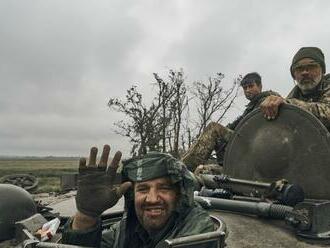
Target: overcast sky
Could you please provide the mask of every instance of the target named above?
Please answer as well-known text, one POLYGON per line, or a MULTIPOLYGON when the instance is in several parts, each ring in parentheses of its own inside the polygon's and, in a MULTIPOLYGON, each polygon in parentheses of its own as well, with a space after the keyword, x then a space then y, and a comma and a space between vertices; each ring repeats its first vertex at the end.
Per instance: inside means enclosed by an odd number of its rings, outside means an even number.
MULTIPOLYGON (((123 97, 127 88, 133 84, 137 84, 141 91, 148 92, 153 81, 152 73, 156 72, 165 77, 169 68, 177 69, 183 68, 187 77, 187 81, 204 80, 218 72, 225 73, 225 82, 230 84, 237 75, 257 70, 262 76, 265 89, 273 89, 285 96, 294 85, 289 70, 292 57, 301 46, 319 46, 328 59, 330 55, 330 37, 329 33, 330 15, 330 1, 239 1, 205 0, 201 1, 175 0, 126 1, 54 0, 36 0, 30 1, 0 0, 0 155, 61 155, 78 156, 88 154, 89 147, 95 145, 111 144, 113 150, 121 150, 128 155, 128 141, 114 133, 113 123, 123 117, 109 110, 107 103, 110 97, 123 97)), ((228 118, 238 115, 247 103, 241 93, 238 102, 228 118)))

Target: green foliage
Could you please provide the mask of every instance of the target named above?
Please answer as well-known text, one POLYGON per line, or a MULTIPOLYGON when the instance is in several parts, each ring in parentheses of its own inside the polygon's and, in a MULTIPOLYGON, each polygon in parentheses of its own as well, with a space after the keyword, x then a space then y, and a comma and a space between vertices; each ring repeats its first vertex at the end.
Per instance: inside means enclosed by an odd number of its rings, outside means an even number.
POLYGON ((78 158, 62 158, 58 157, 34 158, 26 157, 28 158, 12 158, 0 159, 0 177, 7 175, 14 174, 30 174, 38 178, 39 182, 38 187, 35 192, 37 193, 44 192, 56 192, 60 191, 60 178, 62 174, 66 173, 70 173, 77 172, 78 158))
POLYGON ((38 187, 34 192, 34 193, 51 192, 59 192, 60 190, 60 177, 56 177, 47 176, 43 177, 38 177, 39 181, 39 183, 38 187))

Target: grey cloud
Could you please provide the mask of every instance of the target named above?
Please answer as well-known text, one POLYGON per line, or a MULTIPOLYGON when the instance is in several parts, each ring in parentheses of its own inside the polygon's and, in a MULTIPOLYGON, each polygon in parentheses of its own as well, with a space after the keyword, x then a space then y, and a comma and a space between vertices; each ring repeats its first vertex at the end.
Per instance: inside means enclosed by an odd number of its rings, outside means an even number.
MULTIPOLYGON (((301 46, 308 45, 321 46, 328 61, 330 56, 329 39, 326 28, 330 3, 316 1, 230 1, 205 1, 201 2, 179 1, 100 1, 76 0, 7 1, 0 1, 0 155, 13 154, 37 155, 48 154, 81 154, 91 145, 114 142, 114 146, 129 152, 127 141, 114 133, 113 122, 124 117, 109 110, 106 105, 110 97, 124 97, 126 89, 132 84, 138 84, 139 89, 143 92, 149 93, 153 72, 158 72, 165 76, 168 68, 178 69, 183 68, 186 73, 188 81, 203 80, 217 72, 226 73, 225 82, 229 83, 239 74, 243 74, 249 71, 258 71, 263 76, 265 88, 272 88, 285 96, 293 85, 288 69, 294 52, 301 46)), ((245 100, 242 95, 230 115, 232 119, 242 110, 245 100)), ((150 94, 146 94, 146 101, 150 100, 150 94)))

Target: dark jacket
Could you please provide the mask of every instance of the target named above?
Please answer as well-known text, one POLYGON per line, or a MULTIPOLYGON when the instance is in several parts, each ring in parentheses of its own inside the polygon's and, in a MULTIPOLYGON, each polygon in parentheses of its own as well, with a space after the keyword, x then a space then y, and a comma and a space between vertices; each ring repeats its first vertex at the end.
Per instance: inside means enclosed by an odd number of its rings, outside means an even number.
POLYGON ((274 95, 279 96, 279 94, 273 91, 264 91, 254 97, 246 106, 246 108, 242 115, 240 116, 235 120, 231 123, 227 125, 227 127, 233 130, 234 130, 240 121, 248 114, 253 110, 259 107, 259 106, 267 96, 274 95))
MULTIPOLYGON (((152 153, 157 156, 149 155, 145 160, 149 159, 152 166, 147 166, 143 167, 143 176, 147 177, 143 179, 155 177, 158 172, 158 176, 165 173, 169 176, 172 182, 179 185, 180 191, 180 197, 174 212, 165 226, 160 232, 150 237, 139 223, 135 213, 133 195, 133 189, 125 194, 125 200, 126 210, 122 220, 111 226, 109 230, 104 231, 101 239, 101 227, 100 222, 96 228, 82 232, 70 230, 70 223, 68 223, 63 234, 63 243, 97 247, 118 248, 152 248, 157 247, 160 241, 170 238, 182 237, 197 234, 214 231, 215 227, 208 213, 195 203, 193 198, 194 180, 192 173, 185 167, 183 163, 175 159, 169 155, 164 155, 162 160, 157 159, 158 153, 152 153)), ((139 171, 133 169, 127 174, 123 174, 123 176, 132 175, 127 178, 138 176, 139 171)), ((138 163, 133 162, 128 166, 135 167, 138 163)), ((214 248, 209 245, 204 248, 214 248)))

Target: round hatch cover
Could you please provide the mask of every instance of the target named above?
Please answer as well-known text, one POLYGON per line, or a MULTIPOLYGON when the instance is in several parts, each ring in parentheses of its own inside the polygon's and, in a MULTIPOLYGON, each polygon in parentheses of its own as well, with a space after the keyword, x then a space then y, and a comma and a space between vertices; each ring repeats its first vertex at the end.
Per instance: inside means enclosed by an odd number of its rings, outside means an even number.
POLYGON ((330 199, 330 134, 320 121, 311 114, 295 106, 286 104, 281 106, 279 116, 274 120, 269 121, 265 119, 259 109, 253 111, 240 122, 227 146, 224 161, 224 173, 236 178, 269 182, 284 178, 303 187, 306 197, 311 198, 326 199, 330 199))

